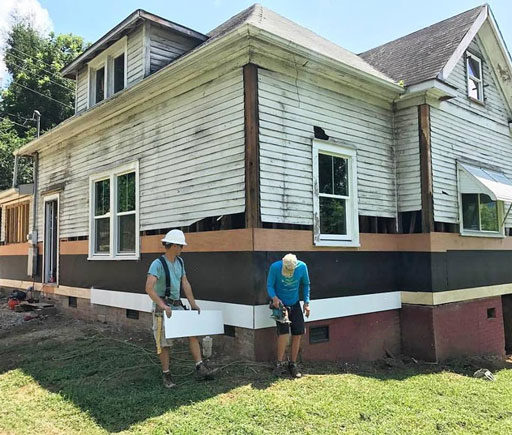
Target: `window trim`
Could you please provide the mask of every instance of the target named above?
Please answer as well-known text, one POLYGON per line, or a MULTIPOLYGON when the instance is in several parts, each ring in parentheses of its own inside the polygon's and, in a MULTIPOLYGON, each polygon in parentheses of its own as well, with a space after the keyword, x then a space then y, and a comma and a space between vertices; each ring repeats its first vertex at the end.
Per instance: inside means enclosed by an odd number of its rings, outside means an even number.
POLYGON ((313 237, 314 245, 321 246, 360 247, 359 238, 358 200, 357 177, 357 151, 354 147, 344 143, 314 139, 312 146, 313 186, 313 237), (347 235, 329 235, 320 233, 320 205, 318 155, 320 153, 347 159, 349 187, 349 192, 348 199, 346 199, 347 209, 346 219, 347 231, 347 235))
POLYGON ((43 223, 42 240, 43 244, 42 255, 42 265, 41 282, 46 285, 55 286, 59 286, 60 272, 60 209, 61 205, 60 200, 60 192, 46 195, 43 196, 43 223), (56 279, 54 283, 49 283, 45 282, 45 254, 46 250, 45 247, 46 239, 45 241, 46 229, 46 203, 52 201, 57 201, 57 251, 56 258, 57 256, 56 269, 56 279))
MULTIPOLYGON (((88 260, 140 260, 140 237, 139 222, 140 214, 139 191, 139 160, 101 173, 94 174, 89 177, 89 243, 88 260), (135 172, 135 253, 118 253, 118 246, 119 239, 117 218, 119 215, 117 211, 117 181, 116 177, 131 172, 135 172), (95 239, 95 221, 97 217, 94 215, 95 197, 95 193, 94 184, 99 181, 105 180, 110 179, 110 207, 108 215, 110 219, 110 237, 109 244, 110 248, 108 253, 94 253, 95 239)), ((101 217, 107 217, 106 214, 101 217)))
POLYGON ((122 90, 117 92, 118 93, 127 88, 127 37, 125 36, 105 50, 88 63, 88 79, 87 102, 87 107, 90 108, 108 99, 114 95, 114 59, 124 53, 124 86, 122 90), (95 102, 96 96, 96 85, 95 87, 96 71, 102 67, 105 67, 104 82, 105 96, 103 100, 97 103, 95 102))
POLYGON ((484 99, 483 74, 482 59, 478 56, 475 55, 468 51, 466 54, 466 72, 467 90, 467 94, 470 99, 477 102, 483 104, 485 103, 484 99), (469 62, 471 58, 478 63, 479 68, 480 78, 478 78, 470 74, 469 62), (470 80, 474 80, 478 82, 478 87, 477 91, 481 98, 476 98, 470 95, 470 80))

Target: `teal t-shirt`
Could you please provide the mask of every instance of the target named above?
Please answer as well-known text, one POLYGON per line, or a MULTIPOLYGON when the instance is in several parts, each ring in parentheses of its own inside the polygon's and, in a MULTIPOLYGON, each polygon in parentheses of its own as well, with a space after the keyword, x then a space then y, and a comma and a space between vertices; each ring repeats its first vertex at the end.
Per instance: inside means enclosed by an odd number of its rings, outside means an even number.
MULTIPOLYGON (((184 264, 176 257, 174 262, 170 262, 166 257, 164 257, 169 269, 171 289, 170 298, 176 300, 180 298, 180 286, 182 277, 186 274, 185 271, 184 264)), ((148 271, 148 275, 152 275, 156 277, 157 281, 154 287, 155 292, 161 297, 165 297, 165 292, 166 282, 164 269, 159 259, 157 258, 152 262, 148 271)))

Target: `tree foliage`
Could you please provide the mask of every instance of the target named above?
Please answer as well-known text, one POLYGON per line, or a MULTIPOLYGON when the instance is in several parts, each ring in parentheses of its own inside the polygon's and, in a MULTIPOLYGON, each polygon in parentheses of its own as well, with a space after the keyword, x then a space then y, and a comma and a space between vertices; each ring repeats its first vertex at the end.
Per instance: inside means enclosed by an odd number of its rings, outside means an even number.
MULTIPOLYGON (((24 137, 20 137, 14 128, 14 124, 8 119, 3 119, 0 123, 0 190, 4 190, 10 188, 12 184, 14 161, 13 152, 20 147, 29 141, 33 136, 35 129, 31 129, 30 133, 24 137)), ((18 184, 31 182, 32 178, 31 166, 28 158, 21 158, 19 163, 18 172, 18 184)))

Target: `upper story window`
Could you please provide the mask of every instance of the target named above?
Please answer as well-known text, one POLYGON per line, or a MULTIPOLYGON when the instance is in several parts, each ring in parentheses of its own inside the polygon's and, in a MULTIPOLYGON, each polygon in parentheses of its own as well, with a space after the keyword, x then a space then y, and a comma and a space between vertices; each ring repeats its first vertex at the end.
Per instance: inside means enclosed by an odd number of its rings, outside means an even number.
POLYGON ((358 246, 359 240, 357 198, 357 166, 355 149, 337 144, 314 140, 313 145, 313 189, 314 223, 314 240, 316 245, 323 246, 358 246))
POLYGON ((89 102, 88 106, 91 107, 109 97, 122 90, 126 87, 126 59, 127 39, 124 37, 105 50, 88 64, 89 76, 89 102))
POLYGON ((478 101, 483 102, 483 90, 482 67, 482 63, 480 58, 468 52, 466 56, 467 68, 468 96, 478 101))
POLYGON ((139 216, 138 183, 138 163, 136 162, 107 172, 90 177, 90 223, 89 246, 89 259, 115 260, 124 259, 139 259, 139 232, 138 227, 139 216))

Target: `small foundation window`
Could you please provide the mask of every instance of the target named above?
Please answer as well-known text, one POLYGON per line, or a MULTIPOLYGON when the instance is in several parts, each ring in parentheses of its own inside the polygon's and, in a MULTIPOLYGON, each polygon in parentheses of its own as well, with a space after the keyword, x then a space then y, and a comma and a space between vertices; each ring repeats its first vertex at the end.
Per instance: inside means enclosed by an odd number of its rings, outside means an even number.
POLYGON ((487 319, 496 318, 496 309, 494 308, 488 308, 487 311, 487 319))
POLYGON ((311 327, 309 333, 309 343, 311 344, 315 344, 329 341, 329 326, 325 325, 326 326, 311 327))
POLYGON ((139 311, 135 310, 127 309, 126 312, 126 317, 130 319, 138 320, 139 318, 139 311))
POLYGON ((230 325, 224 325, 224 335, 231 337, 236 337, 236 331, 234 326, 230 325))
POLYGON ((73 308, 77 308, 77 298, 72 296, 69 296, 68 299, 68 306, 73 308))

